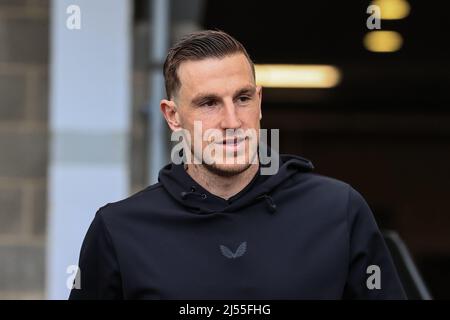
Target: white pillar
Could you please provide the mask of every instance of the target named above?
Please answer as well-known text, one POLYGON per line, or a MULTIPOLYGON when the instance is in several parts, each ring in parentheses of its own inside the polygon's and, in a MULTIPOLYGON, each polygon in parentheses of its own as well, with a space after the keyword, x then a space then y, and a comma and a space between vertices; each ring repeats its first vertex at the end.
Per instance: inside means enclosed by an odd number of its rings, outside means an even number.
POLYGON ((151 18, 149 37, 150 48, 149 52, 150 56, 149 59, 152 63, 153 68, 149 74, 150 91, 151 95, 148 107, 149 120, 148 125, 149 129, 148 134, 148 141, 149 145, 148 152, 148 184, 157 183, 159 170, 168 163, 167 146, 168 148, 166 129, 167 125, 159 109, 159 102, 165 95, 164 79, 162 67, 167 53, 170 35, 169 27, 170 21, 170 0, 152 0, 149 15, 151 18))
POLYGON ((130 83, 131 73, 130 48, 132 1, 126 0, 53 0, 51 18, 51 63, 50 118, 51 150, 48 174, 49 181, 48 200, 49 215, 48 220, 47 270, 47 298, 52 299, 67 299, 70 291, 65 285, 69 276, 65 271, 69 265, 77 265, 81 244, 90 223, 97 209, 107 203, 126 197, 129 191, 129 169, 128 152, 131 111, 130 83), (77 5, 81 11, 81 29, 68 29, 66 23, 71 14, 65 11, 71 5, 77 5))

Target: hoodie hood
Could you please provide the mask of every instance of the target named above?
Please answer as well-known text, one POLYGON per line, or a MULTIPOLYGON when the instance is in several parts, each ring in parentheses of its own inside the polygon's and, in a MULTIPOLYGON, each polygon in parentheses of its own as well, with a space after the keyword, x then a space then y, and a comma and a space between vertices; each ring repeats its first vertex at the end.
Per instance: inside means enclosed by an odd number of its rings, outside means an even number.
POLYGON ((203 214, 218 212, 235 212, 258 201, 265 201, 269 212, 276 213, 276 204, 272 196, 278 187, 293 176, 302 172, 308 172, 313 171, 314 167, 311 161, 305 158, 293 155, 281 154, 279 157, 279 169, 277 173, 273 175, 260 175, 261 167, 255 176, 247 186, 237 194, 228 199, 224 199, 209 192, 192 179, 185 169, 183 164, 168 164, 160 171, 158 180, 171 196, 179 203, 194 213, 203 214))

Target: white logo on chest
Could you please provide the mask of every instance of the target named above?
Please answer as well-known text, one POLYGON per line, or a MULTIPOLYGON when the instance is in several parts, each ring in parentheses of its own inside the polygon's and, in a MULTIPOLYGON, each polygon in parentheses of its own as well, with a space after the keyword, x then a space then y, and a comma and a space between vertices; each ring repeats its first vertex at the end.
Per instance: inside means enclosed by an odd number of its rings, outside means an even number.
POLYGON ((227 247, 223 245, 220 245, 220 249, 222 254, 226 257, 230 259, 234 259, 240 257, 245 254, 245 253, 247 249, 247 242, 242 242, 244 243, 241 243, 234 253, 227 247))

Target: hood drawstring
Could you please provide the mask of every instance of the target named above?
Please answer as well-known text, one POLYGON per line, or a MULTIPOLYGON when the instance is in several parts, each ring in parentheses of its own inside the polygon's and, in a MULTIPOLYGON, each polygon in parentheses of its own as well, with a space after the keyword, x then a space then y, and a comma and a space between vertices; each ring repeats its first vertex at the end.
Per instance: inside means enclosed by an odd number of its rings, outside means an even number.
MULTIPOLYGON (((277 207, 273 199, 270 195, 266 194, 264 194, 260 196, 255 199, 264 199, 271 213, 275 213, 277 211, 277 207)), ((198 193, 196 190, 195 186, 192 186, 190 191, 188 192, 184 191, 180 193, 181 198, 184 200, 188 197, 190 196, 194 196, 199 197, 203 200, 207 198, 207 195, 203 193, 198 193)))
POLYGON ((287 186, 294 182, 293 177, 299 174, 308 173, 313 170, 313 166, 311 162, 305 158, 289 155, 279 155, 278 159, 277 172, 271 175, 267 175, 263 173, 262 169, 265 165, 261 164, 261 169, 258 175, 243 189, 236 196, 229 199, 223 199, 211 193, 200 185, 186 172, 184 164, 179 164, 171 163, 164 167, 160 172, 158 178, 161 185, 170 196, 189 211, 193 211, 201 213, 224 212, 237 212, 251 210, 249 207, 264 201, 265 204, 260 204, 267 214, 280 213, 282 208, 278 206, 278 193, 283 192, 284 184, 287 186), (191 189, 192 186, 196 187, 191 189))
POLYGON ((264 198, 268 207, 271 212, 271 213, 275 213, 277 209, 277 207, 272 197, 267 194, 265 194, 263 195, 258 197, 257 199, 261 199, 264 198))
POLYGON ((203 194, 198 193, 196 190, 195 186, 192 186, 190 191, 188 192, 183 191, 183 192, 180 193, 181 198, 184 200, 188 197, 191 196, 196 196, 201 198, 202 199, 206 199, 207 197, 207 195, 203 193, 203 194))

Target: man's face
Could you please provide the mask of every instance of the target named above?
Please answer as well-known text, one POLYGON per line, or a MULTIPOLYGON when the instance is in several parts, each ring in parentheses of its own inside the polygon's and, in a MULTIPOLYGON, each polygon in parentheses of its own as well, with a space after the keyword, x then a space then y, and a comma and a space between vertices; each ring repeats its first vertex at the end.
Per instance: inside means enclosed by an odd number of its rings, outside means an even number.
POLYGON ((255 158, 256 150, 251 145, 256 147, 259 136, 261 105, 261 86, 256 86, 250 64, 245 55, 239 53, 219 59, 214 57, 197 61, 187 61, 180 64, 178 71, 181 86, 175 98, 177 118, 181 127, 189 131, 190 135, 194 139, 205 138, 205 131, 208 142, 202 139, 200 155, 197 149, 194 152, 194 143, 191 148, 195 158, 201 159, 204 166, 217 174, 228 176, 238 174, 247 169, 255 158), (246 131, 251 128, 256 135, 243 137, 242 132, 246 131), (194 132, 194 125, 196 121, 201 124, 201 132, 194 132), (221 133, 222 138, 218 139, 217 135, 207 134, 213 129, 221 133), (206 164, 204 159, 211 155, 209 159, 213 158, 212 164, 206 164), (213 151, 220 147, 221 153, 213 151), (213 152, 205 152, 206 147, 213 152), (228 157, 226 162, 224 156, 228 157))

